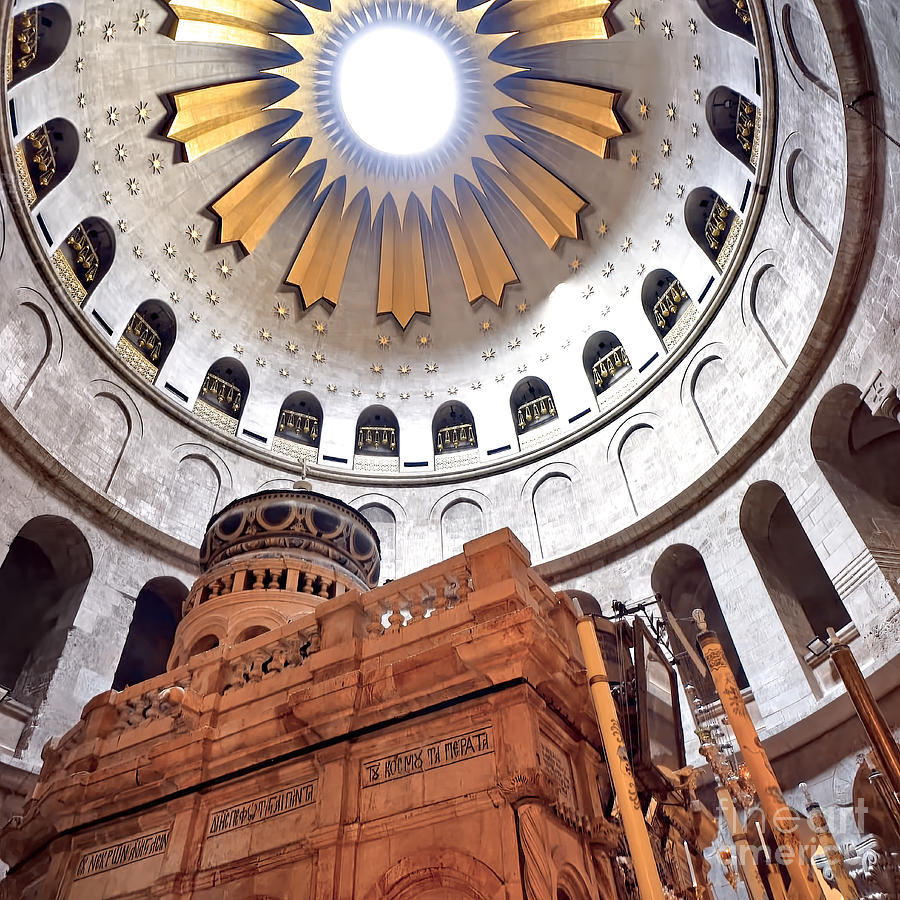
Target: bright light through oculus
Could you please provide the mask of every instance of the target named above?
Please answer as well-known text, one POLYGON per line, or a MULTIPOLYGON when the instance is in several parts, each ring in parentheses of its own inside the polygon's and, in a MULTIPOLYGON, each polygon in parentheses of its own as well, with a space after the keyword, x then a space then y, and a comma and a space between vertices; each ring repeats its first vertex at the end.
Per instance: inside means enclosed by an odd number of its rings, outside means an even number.
POLYGON ((384 153, 407 156, 421 153, 436 146, 449 131, 456 113, 458 97, 455 71, 449 55, 439 41, 420 30, 401 26, 385 25, 367 29, 347 46, 341 55, 337 75, 339 97, 347 122, 365 143, 384 153))

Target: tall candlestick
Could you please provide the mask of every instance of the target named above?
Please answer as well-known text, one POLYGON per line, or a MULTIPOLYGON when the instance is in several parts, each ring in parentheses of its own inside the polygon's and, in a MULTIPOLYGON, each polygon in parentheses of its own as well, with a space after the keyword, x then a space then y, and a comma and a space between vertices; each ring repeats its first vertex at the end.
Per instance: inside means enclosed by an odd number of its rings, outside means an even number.
POLYGON ((584 616, 578 620, 576 628, 587 672, 590 690, 604 751, 612 779, 626 840, 632 857, 635 875, 641 900, 663 900, 663 889, 627 752, 615 704, 609 684, 606 665, 603 659, 592 616, 584 616))
POLYGON ((707 629, 704 611, 697 609, 693 614, 699 629, 698 641, 729 723, 758 794, 763 812, 777 839, 782 860, 790 875, 791 894, 798 900, 824 900, 824 896, 802 855, 793 814, 787 805, 769 760, 748 712, 733 672, 725 656, 721 643, 715 634, 707 629))

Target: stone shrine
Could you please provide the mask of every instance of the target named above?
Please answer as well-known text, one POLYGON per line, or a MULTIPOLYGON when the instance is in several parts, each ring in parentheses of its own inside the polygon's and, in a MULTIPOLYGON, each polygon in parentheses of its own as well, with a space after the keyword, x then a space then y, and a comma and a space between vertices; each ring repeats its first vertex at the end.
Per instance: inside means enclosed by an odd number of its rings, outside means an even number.
MULTIPOLYGON (((364 517, 343 503, 306 490, 262 492, 225 506, 210 522, 201 551, 204 570, 187 597, 166 673, 90 700, 74 728, 45 746, 40 779, 22 814, 3 831, 0 852, 11 867, 0 891, 7 898, 317 898, 576 900, 629 897, 633 888, 628 857, 577 646, 574 608, 567 594, 554 592, 530 566, 529 552, 507 529, 468 542, 458 556, 377 588, 380 541, 364 517)), ((701 853, 715 835, 715 824, 693 793, 691 769, 634 770, 663 882, 672 897, 697 896, 708 866, 701 853)))

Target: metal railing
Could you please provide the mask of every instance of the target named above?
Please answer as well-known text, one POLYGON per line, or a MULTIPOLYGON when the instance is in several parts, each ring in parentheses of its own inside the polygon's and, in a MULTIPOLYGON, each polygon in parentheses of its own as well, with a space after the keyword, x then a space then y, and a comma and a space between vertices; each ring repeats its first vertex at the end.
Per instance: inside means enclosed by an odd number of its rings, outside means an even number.
POLYGON ((397 433, 396 428, 389 426, 361 426, 358 431, 357 440, 357 450, 361 451, 367 447, 376 450, 388 450, 392 452, 396 451, 397 443, 397 433))
POLYGON ((282 410, 277 430, 281 433, 286 431, 293 432, 299 439, 307 439, 312 442, 316 441, 319 435, 320 423, 318 418, 310 414, 292 410, 282 410))
POLYGON ((83 280, 87 285, 94 281, 99 271, 100 259, 99 254, 82 224, 78 224, 67 238, 66 243, 71 247, 75 254, 75 262, 81 268, 83 275, 83 280))
POLYGON ((711 249, 718 250, 720 237, 727 229, 729 217, 732 211, 730 206, 723 199, 717 195, 711 211, 708 215, 705 227, 705 235, 707 242, 711 249))
POLYGON ((556 417, 557 413, 552 396, 548 395, 543 395, 520 405, 517 409, 517 422, 519 430, 523 430, 530 426, 543 420, 548 420, 556 417))
POLYGON ((681 304, 687 302, 690 298, 680 283, 676 278, 668 287, 653 307, 653 311, 657 327, 661 330, 667 329, 674 321, 681 304))
POLYGON ((154 363, 158 361, 162 348, 162 342, 158 332, 136 311, 132 316, 125 333, 130 336, 131 341, 147 359, 154 363))
POLYGON ((609 380, 620 370, 626 366, 630 367, 630 361, 622 345, 618 345, 595 362, 592 368, 593 379, 597 388, 602 388, 605 381, 609 380))
POLYGON ((436 452, 441 453, 447 450, 457 450, 461 447, 476 447, 476 442, 474 428, 471 423, 463 423, 458 425, 447 426, 439 429, 437 433, 436 452))
POLYGON ((32 147, 31 160, 41 174, 38 179, 40 185, 46 187, 56 173, 56 160, 48 130, 44 124, 29 134, 26 138, 32 147))
POLYGON ((229 405, 235 413, 240 410, 242 401, 242 392, 237 386, 212 373, 208 373, 204 381, 200 396, 214 395, 221 406, 229 405))

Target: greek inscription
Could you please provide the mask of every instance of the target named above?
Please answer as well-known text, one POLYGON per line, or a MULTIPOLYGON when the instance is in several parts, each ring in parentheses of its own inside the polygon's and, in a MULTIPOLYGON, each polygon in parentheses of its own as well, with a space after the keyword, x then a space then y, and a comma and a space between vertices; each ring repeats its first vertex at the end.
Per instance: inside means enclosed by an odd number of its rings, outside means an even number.
POLYGON ((314 780, 238 805, 213 812, 210 817, 207 835, 212 837, 310 805, 315 802, 316 786, 317 782, 314 780))
POLYGON ((76 880, 98 874, 144 859, 164 853, 167 847, 169 831, 167 830, 140 837, 82 855, 74 875, 76 880))
POLYGON ((492 727, 486 728, 450 737, 422 746, 406 749, 395 754, 375 760, 364 761, 362 765, 362 787, 369 787, 375 784, 398 779, 493 752, 492 727))

